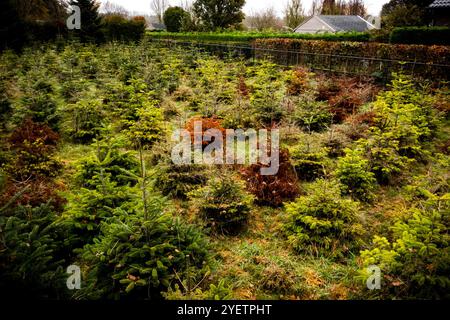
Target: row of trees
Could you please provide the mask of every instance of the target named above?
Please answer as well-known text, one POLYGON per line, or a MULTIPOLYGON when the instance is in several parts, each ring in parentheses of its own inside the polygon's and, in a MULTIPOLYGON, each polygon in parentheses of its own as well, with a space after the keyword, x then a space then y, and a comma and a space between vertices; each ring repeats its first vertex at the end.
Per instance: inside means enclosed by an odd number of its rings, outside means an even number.
MULTIPOLYGON (((364 0, 314 0, 308 13, 306 12, 303 0, 289 0, 284 8, 282 19, 278 15, 273 6, 245 17, 242 11, 245 1, 239 0, 222 1, 218 0, 195 0, 191 6, 187 2, 179 7, 168 7, 168 0, 153 0, 152 9, 160 21, 165 23, 169 31, 175 32, 180 31, 196 31, 200 30, 211 31, 228 28, 241 29, 243 21, 247 28, 261 31, 270 29, 279 30, 284 28, 293 29, 303 22, 307 16, 319 14, 326 15, 358 15, 363 17, 367 15, 367 10, 364 0)), ((392 0, 384 5, 381 14, 384 27, 389 28, 404 26, 420 26, 428 24, 427 9, 433 0, 392 0)))
POLYGON ((283 12, 283 19, 279 18, 273 8, 269 8, 260 12, 254 13, 246 19, 247 24, 251 29, 255 29, 260 31, 270 29, 279 29, 286 27, 293 29, 300 25, 305 20, 307 16, 311 16, 316 14, 329 15, 356 15, 365 16, 367 11, 363 0, 314 0, 309 13, 306 13, 302 0, 289 0, 286 5, 283 12))
MULTIPOLYGON (((279 18, 273 6, 259 12, 254 12, 246 18, 242 10, 246 0, 232 0, 228 1, 212 0, 195 0, 192 5, 185 3, 184 5, 175 7, 168 7, 167 0, 153 0, 151 7, 152 11, 157 17, 160 22, 164 22, 167 27, 168 31, 174 32, 181 31, 193 31, 202 30, 213 31, 219 29, 233 28, 237 29, 242 28, 242 22, 251 29, 262 30, 272 29, 277 30, 281 29, 285 26, 292 29, 298 26, 306 17, 305 8, 302 0, 289 0, 285 5, 283 18, 279 18)), ((357 15, 363 16, 367 13, 363 0, 315 0, 309 15, 320 14, 357 15)))
POLYGON ((313 2, 313 9, 317 12, 313 12, 315 13, 319 12, 323 15, 358 15, 362 16, 366 15, 367 11, 363 0, 318 0, 313 2))
POLYGON ((141 38, 145 31, 146 22, 144 17, 133 17, 122 7, 106 2, 100 9, 100 2, 93 0, 51 0, 47 1, 41 0, 5 0, 0 3, 0 49, 7 48, 19 49, 26 43, 36 41, 43 41, 55 39, 59 37, 74 37, 83 42, 99 42, 113 40, 137 40, 141 38), (68 30, 66 22, 72 12, 69 6, 79 6, 81 13, 81 30, 68 30))
POLYGON ((153 0, 151 4, 151 9, 161 24, 163 21, 169 31, 175 32, 182 31, 212 31, 233 28, 239 28, 245 16, 242 9, 245 4, 245 0, 230 0, 226 1, 218 0, 196 0, 191 4, 186 2, 180 6, 172 7, 168 7, 168 0, 153 0))
MULTIPOLYGON (((78 5, 82 10, 81 19, 82 29, 72 33, 77 35, 82 41, 115 40, 139 39, 145 29, 145 21, 144 17, 131 18, 127 10, 110 2, 103 3, 103 18, 100 14, 100 3, 96 0, 51 0, 47 1, 39 0, 4 0, 0 5, 0 49, 6 47, 19 47, 25 42, 32 40, 46 40, 54 38, 58 35, 67 35, 66 20, 69 14, 68 5, 78 5)), ((211 31, 227 29, 242 29, 245 16, 242 10, 246 0, 195 0, 192 4, 186 2, 176 7, 168 7, 168 0, 152 0, 151 9, 160 21, 165 23, 170 32, 189 31, 211 31)), ((402 26, 411 26, 426 25, 428 20, 426 7, 433 1, 429 0, 392 0, 383 6, 382 15, 384 26, 388 28, 402 26)), ((302 0, 289 0, 284 10, 284 19, 280 19, 274 9, 270 8, 246 17, 245 24, 251 29, 262 31, 271 29, 278 30, 285 28, 292 29, 298 26, 306 17, 304 6, 302 0)), ((330 15, 357 15, 364 16, 367 11, 363 0, 314 0, 309 15, 319 14, 330 15)))
POLYGON ((67 11, 67 4, 59 0, 50 0, 46 1, 42 0, 5 0, 0 2, 0 50, 5 47, 20 48, 25 41, 25 34, 32 30, 38 33, 44 22, 52 25, 55 33, 62 28, 67 11), (36 23, 38 20, 40 23, 36 23))
POLYGON ((434 1, 432 0, 391 0, 383 6, 381 14, 384 27, 386 27, 420 26, 424 26, 428 24, 430 20, 427 9, 429 5, 434 1))

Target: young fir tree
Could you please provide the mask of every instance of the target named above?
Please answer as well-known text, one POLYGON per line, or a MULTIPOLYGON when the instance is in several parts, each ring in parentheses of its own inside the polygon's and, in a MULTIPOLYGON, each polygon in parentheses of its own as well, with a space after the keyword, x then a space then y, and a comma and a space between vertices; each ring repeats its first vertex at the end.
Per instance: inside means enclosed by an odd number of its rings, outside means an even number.
POLYGON ((0 290, 10 297, 21 298, 49 298, 54 299, 63 297, 66 292, 65 287, 65 260, 71 255, 64 250, 70 237, 53 224, 57 217, 51 206, 44 204, 35 208, 20 206, 4 206, 0 208, 0 236, 2 240, 0 244, 0 290))

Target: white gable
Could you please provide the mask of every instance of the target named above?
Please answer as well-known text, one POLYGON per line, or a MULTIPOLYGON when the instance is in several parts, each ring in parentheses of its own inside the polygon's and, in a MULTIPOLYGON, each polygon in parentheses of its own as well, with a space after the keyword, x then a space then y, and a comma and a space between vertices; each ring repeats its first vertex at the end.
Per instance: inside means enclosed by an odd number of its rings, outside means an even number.
POLYGON ((294 30, 297 33, 317 33, 334 32, 334 30, 315 15, 294 30))

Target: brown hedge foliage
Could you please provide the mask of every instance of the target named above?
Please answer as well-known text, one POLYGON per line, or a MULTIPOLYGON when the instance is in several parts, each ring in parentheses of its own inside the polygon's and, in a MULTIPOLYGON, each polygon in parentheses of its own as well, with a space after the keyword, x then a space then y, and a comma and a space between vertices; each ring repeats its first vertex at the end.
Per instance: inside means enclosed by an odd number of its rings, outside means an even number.
POLYGON ((263 49, 265 48, 281 50, 289 50, 321 54, 330 54, 356 56, 369 58, 374 57, 382 59, 392 59, 408 61, 419 61, 431 63, 450 64, 450 46, 439 46, 387 44, 385 43, 368 43, 358 42, 338 41, 334 42, 318 40, 286 39, 256 39, 253 44, 255 47, 263 49))
POLYGON ((280 150, 279 169, 277 175, 271 176, 270 175, 266 176, 261 175, 261 169, 264 165, 260 163, 241 169, 241 174, 246 182, 247 184, 248 191, 255 195, 258 203, 261 204, 275 206, 280 206, 284 201, 295 199, 299 194, 298 177, 290 161, 289 151, 285 150, 280 150))
MULTIPOLYGON (((331 65, 336 70, 353 70, 354 65, 359 65, 361 69, 365 74, 369 75, 376 72, 392 72, 401 70, 405 67, 399 63, 393 63, 392 66, 389 62, 368 59, 361 63, 360 59, 341 59, 331 58, 327 55, 351 56, 355 57, 379 59, 389 59, 403 61, 418 62, 422 62, 428 65, 414 65, 415 72, 433 80, 440 79, 449 79, 448 69, 428 66, 431 64, 450 64, 450 46, 441 46, 411 45, 338 41, 309 40, 295 39, 258 39, 253 42, 253 47, 260 50, 257 55, 265 55, 268 54, 260 49, 266 49, 286 51, 301 52, 305 54, 311 54, 308 58, 313 60, 314 67, 323 67, 327 68, 331 65)), ((272 52, 269 54, 276 59, 285 62, 292 58, 292 53, 282 52, 278 53, 272 52)), ((304 55, 299 55, 301 65, 304 55)))

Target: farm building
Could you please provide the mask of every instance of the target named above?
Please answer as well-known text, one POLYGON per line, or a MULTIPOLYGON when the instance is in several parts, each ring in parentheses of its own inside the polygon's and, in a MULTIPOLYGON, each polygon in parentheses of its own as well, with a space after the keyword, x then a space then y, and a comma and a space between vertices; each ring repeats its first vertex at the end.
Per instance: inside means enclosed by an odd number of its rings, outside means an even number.
POLYGON ((428 8, 430 9, 430 13, 432 18, 432 25, 437 26, 450 26, 450 0, 435 0, 428 8))
POLYGON ((376 29, 376 26, 361 17, 356 15, 352 16, 336 15, 316 15, 311 17, 304 22, 293 31, 299 33, 325 33, 348 32, 352 31, 361 32, 376 29))
POLYGON ((146 16, 145 19, 146 17, 147 30, 154 31, 165 31, 166 29, 166 25, 165 27, 164 23, 160 22, 156 16, 146 16))

